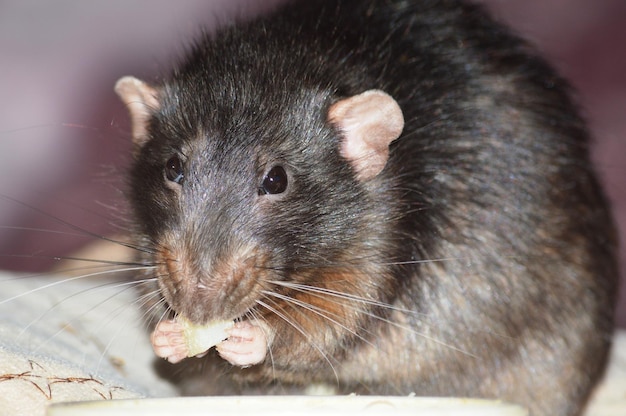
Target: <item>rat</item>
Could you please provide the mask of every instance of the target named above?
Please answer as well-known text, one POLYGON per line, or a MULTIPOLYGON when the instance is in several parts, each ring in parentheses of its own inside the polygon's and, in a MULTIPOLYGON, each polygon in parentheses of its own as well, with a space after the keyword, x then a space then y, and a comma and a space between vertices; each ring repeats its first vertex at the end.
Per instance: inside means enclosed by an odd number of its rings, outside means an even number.
POLYGON ((151 338, 156 355, 178 364, 187 354, 177 314, 200 326, 215 321, 235 321, 225 340, 202 359, 228 364, 218 374, 246 385, 267 386, 272 383, 299 386, 325 382, 339 393, 497 398, 526 406, 533 415, 579 415, 605 366, 610 345, 617 280, 616 236, 610 210, 589 156, 590 137, 568 83, 531 47, 477 5, 455 0, 319 0, 288 2, 269 14, 199 36, 170 74, 154 84, 129 76, 119 80, 115 89, 129 109, 135 152, 129 175, 129 196, 136 224, 133 232, 146 270, 140 277, 154 325, 151 338))

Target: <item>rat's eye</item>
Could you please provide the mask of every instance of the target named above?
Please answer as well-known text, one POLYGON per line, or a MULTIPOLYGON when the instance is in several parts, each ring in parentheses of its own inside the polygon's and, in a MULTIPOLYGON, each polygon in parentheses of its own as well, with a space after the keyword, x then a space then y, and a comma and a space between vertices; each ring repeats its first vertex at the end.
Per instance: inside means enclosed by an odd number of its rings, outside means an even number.
POLYGON ((165 174, 167 179, 178 184, 182 184, 184 177, 184 171, 181 160, 178 156, 173 156, 166 162, 165 169, 165 174))
POLYGON ((281 166, 275 166, 266 174, 261 185, 259 189, 259 195, 270 194, 278 194, 283 193, 287 189, 288 181, 288 176, 286 170, 281 166))

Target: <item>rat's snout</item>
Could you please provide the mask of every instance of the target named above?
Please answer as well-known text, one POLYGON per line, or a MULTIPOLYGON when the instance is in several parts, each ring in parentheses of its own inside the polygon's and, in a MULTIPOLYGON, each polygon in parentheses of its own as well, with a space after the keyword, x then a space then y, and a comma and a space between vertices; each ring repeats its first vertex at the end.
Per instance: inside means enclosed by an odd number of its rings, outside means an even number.
POLYGON ((233 320, 241 317, 253 307, 261 289, 262 265, 267 256, 259 255, 258 250, 251 247, 238 245, 234 250, 230 244, 228 250, 213 250, 209 247, 199 252, 196 244, 191 248, 185 244, 185 238, 171 236, 162 240, 156 255, 159 286, 164 298, 176 313, 182 314, 194 323, 201 324, 216 320, 233 320))

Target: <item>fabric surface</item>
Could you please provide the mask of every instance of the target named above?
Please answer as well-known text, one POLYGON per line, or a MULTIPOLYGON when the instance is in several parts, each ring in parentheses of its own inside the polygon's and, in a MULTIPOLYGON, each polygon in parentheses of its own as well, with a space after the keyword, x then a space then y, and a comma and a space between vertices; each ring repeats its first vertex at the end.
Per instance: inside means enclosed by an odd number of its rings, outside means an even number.
POLYGON ((51 402, 165 396, 175 395, 174 389, 155 374, 151 364, 155 358, 146 333, 141 326, 141 314, 136 303, 136 297, 127 285, 86 279, 62 280, 40 277, 13 276, 0 274, 0 415, 43 415, 46 404, 51 402))

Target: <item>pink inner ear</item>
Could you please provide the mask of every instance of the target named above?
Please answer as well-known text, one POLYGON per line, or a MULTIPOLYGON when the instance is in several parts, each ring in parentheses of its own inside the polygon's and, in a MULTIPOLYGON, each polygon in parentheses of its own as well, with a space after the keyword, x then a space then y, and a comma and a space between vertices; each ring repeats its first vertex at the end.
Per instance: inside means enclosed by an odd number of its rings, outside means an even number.
POLYGON ((133 141, 141 147, 148 140, 147 133, 147 124, 152 113, 157 110, 160 106, 158 99, 158 91, 154 88, 146 83, 134 77, 126 76, 117 81, 115 87, 115 91, 126 105, 131 118, 133 141))
POLYGON ((347 159, 354 169, 360 181, 366 181, 378 175, 384 167, 388 159, 388 150, 389 144, 401 135, 404 125, 404 120, 402 112, 398 104, 391 96, 380 90, 370 90, 363 93, 341 100, 331 106, 327 118, 342 131, 344 137, 340 149, 340 154, 347 159))

